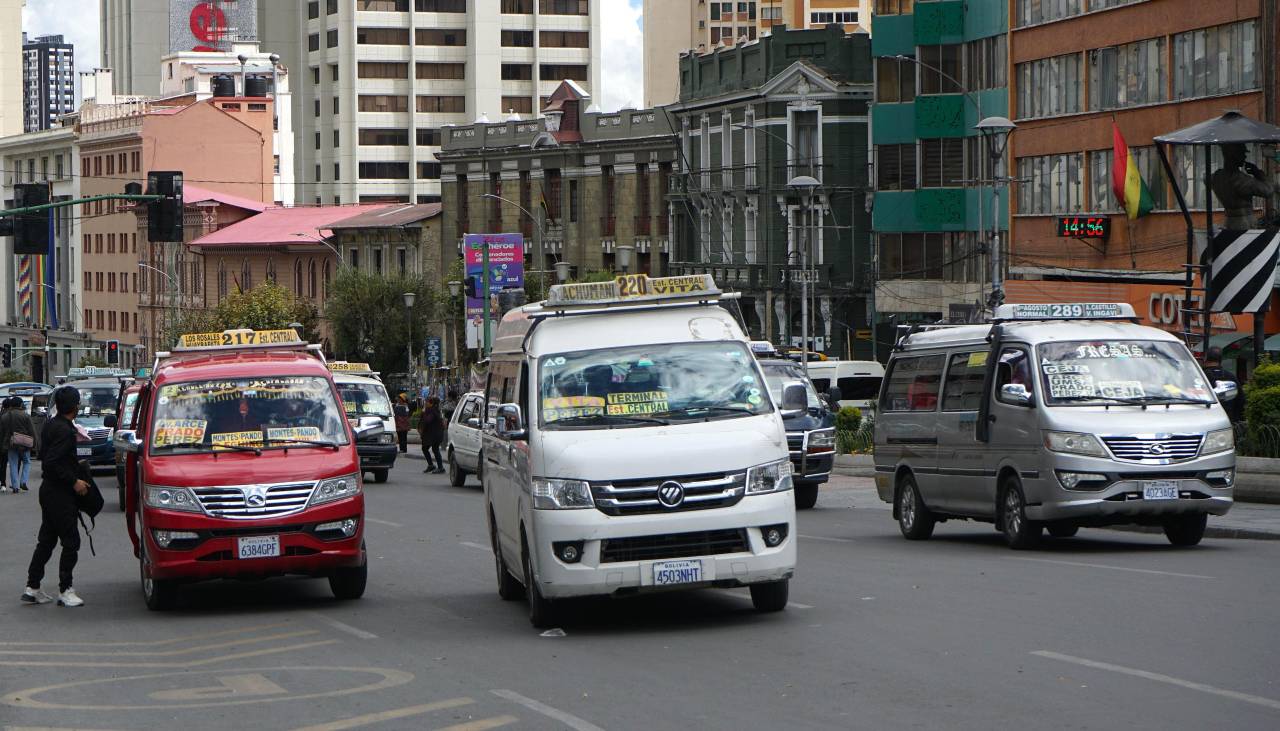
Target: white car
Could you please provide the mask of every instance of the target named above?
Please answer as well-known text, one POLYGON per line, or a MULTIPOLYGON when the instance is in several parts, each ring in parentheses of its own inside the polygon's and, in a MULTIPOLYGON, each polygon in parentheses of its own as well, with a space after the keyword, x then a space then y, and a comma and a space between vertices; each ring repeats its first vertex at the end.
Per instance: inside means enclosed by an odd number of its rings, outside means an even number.
POLYGON ((468 393, 460 400, 450 420, 447 433, 447 453, 450 481, 453 486, 458 487, 464 486, 467 474, 480 474, 480 458, 483 394, 477 391, 468 393))

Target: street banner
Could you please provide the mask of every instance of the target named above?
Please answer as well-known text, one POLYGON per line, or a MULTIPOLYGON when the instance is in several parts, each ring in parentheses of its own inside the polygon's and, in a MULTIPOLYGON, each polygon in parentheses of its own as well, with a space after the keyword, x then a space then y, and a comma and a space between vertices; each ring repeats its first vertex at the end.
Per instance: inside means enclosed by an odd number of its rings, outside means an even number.
MULTIPOLYGON (((504 289, 524 287, 524 247, 522 233, 509 234, 464 234, 464 248, 466 276, 480 277, 483 273, 484 244, 488 243, 489 273, 489 300, 492 314, 492 296, 504 289)), ((469 348, 478 347, 482 334, 483 307, 485 303, 483 299, 473 297, 469 291, 466 300, 467 326, 467 343, 469 348)))
POLYGON ((439 367, 442 363, 442 341, 440 337, 436 336, 427 336, 425 343, 425 353, 426 365, 430 368, 434 368, 439 367))

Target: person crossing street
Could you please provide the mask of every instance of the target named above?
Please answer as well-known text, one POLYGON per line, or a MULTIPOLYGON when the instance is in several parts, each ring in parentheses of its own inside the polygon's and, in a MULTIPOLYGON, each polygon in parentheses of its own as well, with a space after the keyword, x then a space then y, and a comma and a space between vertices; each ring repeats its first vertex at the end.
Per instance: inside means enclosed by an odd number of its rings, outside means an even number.
POLYGON ((423 473, 441 473, 445 472, 439 444, 443 441, 445 431, 444 418, 441 412, 438 399, 433 396, 427 399, 421 415, 418 427, 422 443, 422 451, 429 465, 423 473))
POLYGON ((21 600, 30 604, 45 604, 53 599, 40 588, 47 563, 52 556, 54 545, 61 541, 62 549, 59 565, 59 606, 78 607, 84 603, 73 588, 73 571, 77 562, 80 543, 77 497, 88 492, 89 484, 78 478, 77 438, 78 432, 74 420, 80 405, 79 391, 75 387, 63 386, 55 391, 52 400, 57 415, 47 420, 42 429, 40 443, 43 480, 39 492, 41 519, 36 546, 28 570, 28 576, 21 600))

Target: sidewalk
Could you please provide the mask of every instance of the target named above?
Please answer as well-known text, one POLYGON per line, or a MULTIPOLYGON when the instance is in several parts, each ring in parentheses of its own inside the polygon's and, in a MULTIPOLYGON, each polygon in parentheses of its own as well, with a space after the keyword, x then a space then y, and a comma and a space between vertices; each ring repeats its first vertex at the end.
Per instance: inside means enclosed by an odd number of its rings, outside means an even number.
MULTIPOLYGON (((1280 505, 1236 502, 1226 516, 1210 516, 1205 536, 1213 538, 1280 540, 1280 505)), ((837 474, 833 474, 829 482, 820 489, 820 502, 823 507, 890 510, 891 506, 878 498, 872 478, 837 474)), ((1161 529, 1138 526, 1114 526, 1115 530, 1139 532, 1160 533, 1161 529)))

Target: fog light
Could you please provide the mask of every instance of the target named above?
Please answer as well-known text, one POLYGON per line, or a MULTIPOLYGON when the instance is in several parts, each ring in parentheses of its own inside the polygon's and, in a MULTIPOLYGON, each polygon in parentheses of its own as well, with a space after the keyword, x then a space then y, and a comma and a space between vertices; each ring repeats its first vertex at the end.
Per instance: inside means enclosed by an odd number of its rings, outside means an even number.
POLYGON ((1205 479, 1209 484, 1217 486, 1232 486, 1234 479, 1234 469, 1208 471, 1205 475, 1205 479))
POLYGON ((762 536, 767 547, 772 548, 781 545, 786 539, 788 530, 786 524, 778 524, 780 525, 766 526, 761 528, 762 536))
POLYGON ((579 562, 582 556, 583 542, 578 541, 572 542, 557 542, 553 544, 553 548, 556 555, 562 562, 571 564, 579 562))
POLYGON ((197 540, 199 536, 195 532, 181 531, 153 530, 153 535, 156 542, 159 547, 167 549, 173 544, 197 540))
POLYGON ((1108 479, 1105 474, 1081 472, 1057 471, 1057 476, 1060 483, 1065 489, 1080 490, 1100 490, 1108 484, 1108 479))
POLYGON ((315 533, 328 533, 333 532, 340 533, 345 537, 350 537, 355 534, 358 523, 353 517, 339 521, 337 521, 316 525, 315 533))

